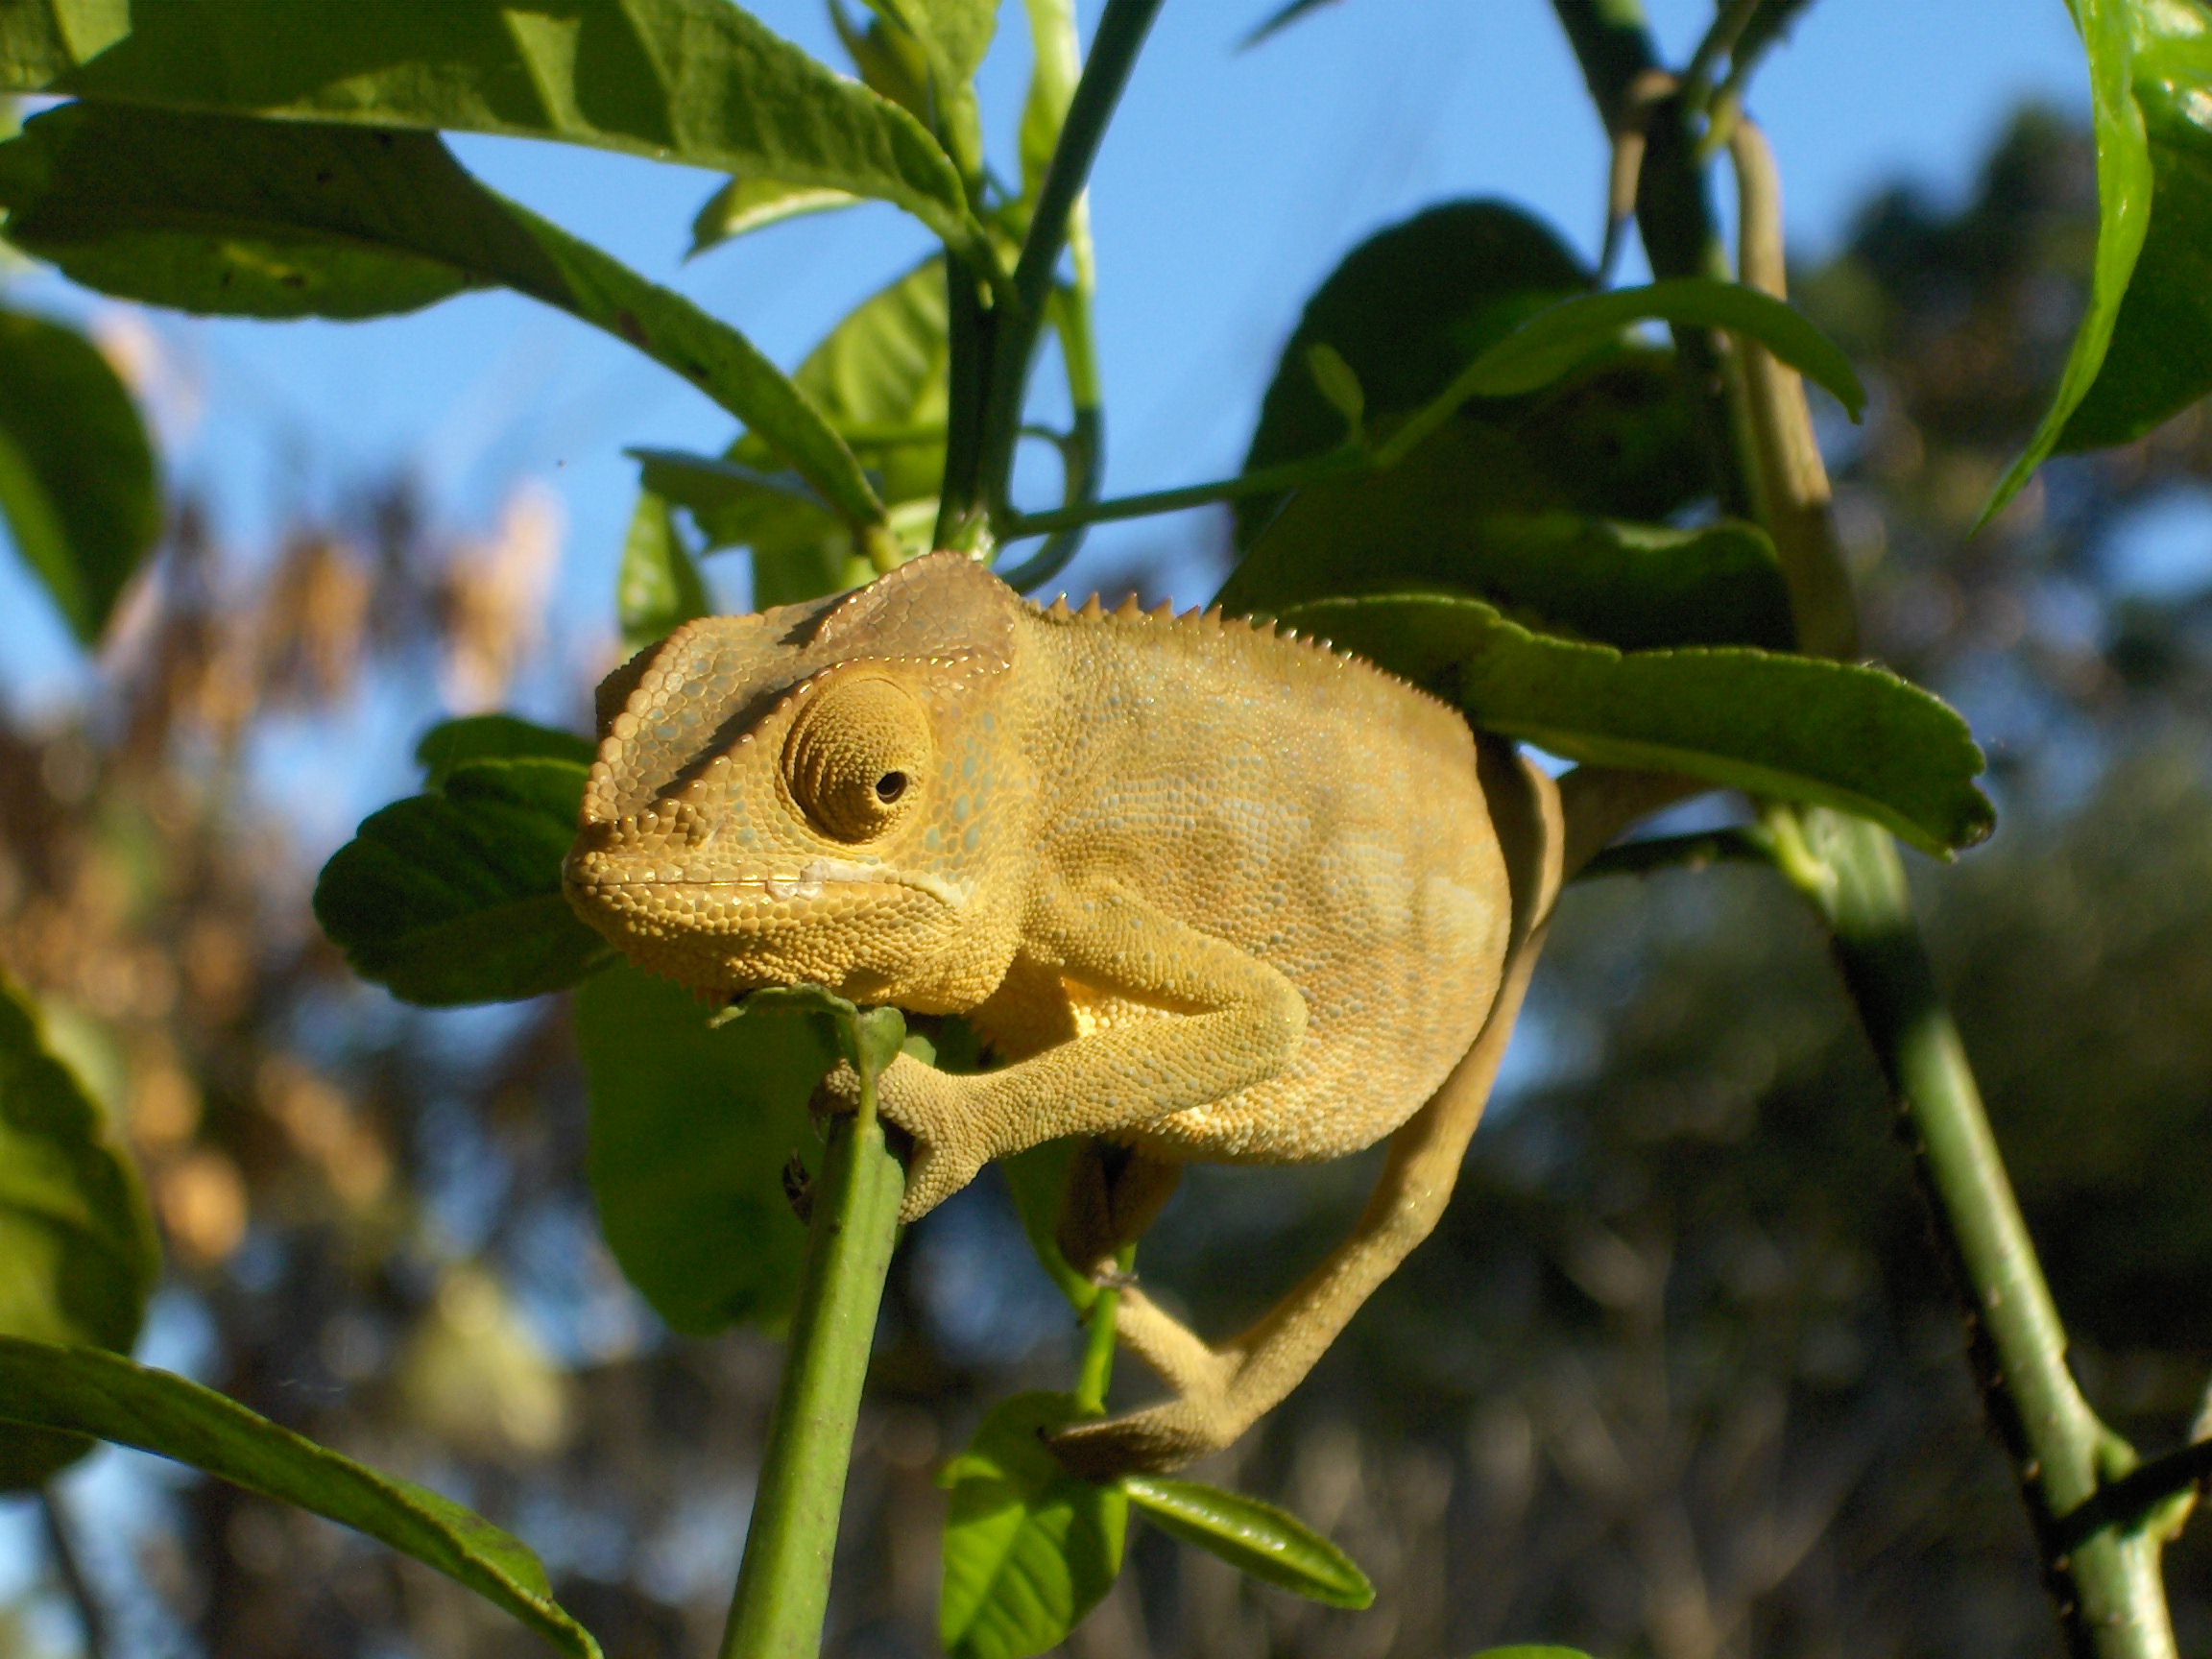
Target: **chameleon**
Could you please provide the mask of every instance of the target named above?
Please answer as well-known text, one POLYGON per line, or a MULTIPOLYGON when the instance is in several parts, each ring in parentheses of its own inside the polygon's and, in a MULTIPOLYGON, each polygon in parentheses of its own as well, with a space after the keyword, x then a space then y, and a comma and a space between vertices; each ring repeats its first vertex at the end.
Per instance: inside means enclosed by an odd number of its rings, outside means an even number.
MULTIPOLYGON (((712 998, 809 981, 859 1002, 966 1018, 1002 1065, 953 1076, 903 1053, 878 1078, 879 1113, 913 1139, 902 1219, 915 1220, 968 1184, 986 1163, 1065 1136, 1088 1137, 1064 1196, 1058 1240, 1076 1268, 1106 1284, 1192 1161, 1274 1165, 1336 1159, 1390 1138, 1380 1183, 1348 1239, 1257 1325, 1212 1346, 1130 1283, 1119 1299, 1117 1336, 1168 1385, 1164 1404, 1061 1431, 1052 1447, 1079 1474, 1170 1470, 1226 1446, 1296 1386, 1362 1303, 1436 1224, 1495 1077, 1563 878, 1623 821, 1680 790, 1633 773, 1625 789, 1555 780, 1431 695, 1363 661, 1269 624, 1207 613, 1029 603, 969 556, 939 550, 843 595, 686 624, 610 675, 597 691, 600 737, 563 885, 575 911, 636 963, 712 998)), ((825 1084, 832 1104, 856 1105, 857 1077, 843 1068, 825 1084)))

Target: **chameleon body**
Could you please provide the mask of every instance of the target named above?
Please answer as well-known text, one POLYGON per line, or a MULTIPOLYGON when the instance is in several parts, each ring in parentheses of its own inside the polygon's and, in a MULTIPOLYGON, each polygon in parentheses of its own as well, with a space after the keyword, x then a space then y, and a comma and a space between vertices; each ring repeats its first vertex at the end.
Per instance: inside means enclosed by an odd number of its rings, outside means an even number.
POLYGON ((968 1017, 1005 1066, 954 1077, 902 1055, 879 1079, 881 1114, 914 1137, 904 1214, 925 1214, 993 1160, 1069 1134, 1101 1141, 1071 1180, 1061 1240, 1080 1266, 1101 1273, 1160 1208, 1186 1161, 1285 1163, 1337 1158, 1397 1132, 1382 1182, 1352 1240, 1251 1333, 1212 1349, 1133 1288, 1123 1295, 1119 1333, 1176 1390, 1169 1405, 1062 1435, 1061 1455, 1086 1472, 1171 1467, 1225 1444, 1294 1384, 1364 1298, 1435 1221, 1495 1070, 1560 872, 1559 798, 1544 776, 1477 737, 1452 709, 1367 663, 1261 625, 1207 614, 1030 606, 970 559, 939 552, 846 596, 687 625, 615 672, 600 689, 602 740, 565 878, 576 910, 639 964, 705 992, 815 981, 856 1000, 968 1017))

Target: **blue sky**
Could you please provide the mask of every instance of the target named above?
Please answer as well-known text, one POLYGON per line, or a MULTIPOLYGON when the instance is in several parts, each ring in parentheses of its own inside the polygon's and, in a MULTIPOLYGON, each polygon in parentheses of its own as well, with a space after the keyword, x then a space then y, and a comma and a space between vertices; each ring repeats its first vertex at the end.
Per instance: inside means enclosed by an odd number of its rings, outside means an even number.
MULTIPOLYGON (((1540 0, 1338 0, 1254 51, 1236 44, 1271 0, 1184 0, 1164 10, 1094 173, 1099 334, 1108 404, 1108 492, 1122 494, 1233 471, 1280 346, 1308 293, 1366 234, 1439 200, 1494 193, 1534 207, 1588 251, 1598 235, 1603 159, 1599 133, 1549 7, 1540 0)), ((351 479, 397 466, 418 473, 445 521, 486 530, 517 482, 538 478, 561 496, 568 524, 554 605, 557 629, 585 652, 611 634, 612 572, 635 480, 625 445, 715 449, 732 435, 728 416, 662 370, 569 319, 503 294, 472 296, 408 317, 363 324, 259 324, 147 313, 145 322, 198 414, 166 422, 166 466, 213 500, 226 539, 250 547, 290 508, 313 509, 351 479)), ((2008 108, 2027 96, 2085 108, 2080 53, 2061 0, 1821 0, 1764 68, 1751 102, 1781 154, 1793 240, 1809 251, 1833 243, 1850 208, 1877 184, 1903 175, 1943 199, 1961 191, 2008 108)), ((854 302, 928 250, 921 228, 883 204, 779 226, 684 264, 689 217, 718 180, 703 173, 553 145, 464 137, 455 147, 490 181, 733 321, 780 361, 791 363, 854 302)), ((10 560, 0 564, 0 694, 49 703, 84 683, 77 656, 10 560)), ((1188 553, 1218 537, 1217 522, 1193 515, 1114 527, 1094 535, 1068 586, 1139 560, 1166 567, 1180 601, 1205 597, 1188 553)), ((1022 9, 1012 5, 981 86, 991 144, 1006 167, 1028 62, 1022 9)), ((843 65, 817 0, 769 0, 757 9, 773 27, 843 65)), ((1671 57, 1684 58, 1711 13, 1710 0, 1655 0, 1653 18, 1671 57)), ((82 316, 104 304, 46 274, 12 283, 12 302, 82 316)), ((404 731, 372 735, 399 764, 404 731)), ((1037 497, 1050 495, 1052 469, 1036 468, 1037 497)))

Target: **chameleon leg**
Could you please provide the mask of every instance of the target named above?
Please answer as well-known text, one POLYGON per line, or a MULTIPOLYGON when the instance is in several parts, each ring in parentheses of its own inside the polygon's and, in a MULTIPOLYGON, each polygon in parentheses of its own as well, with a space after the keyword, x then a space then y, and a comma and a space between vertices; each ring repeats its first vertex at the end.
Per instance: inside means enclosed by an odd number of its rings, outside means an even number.
POLYGON ((1562 874, 1563 829, 1557 789, 1534 767, 1506 761, 1485 748, 1484 786, 1506 849, 1515 900, 1514 941, 1504 981, 1480 1035, 1433 1098, 1393 1135, 1385 1168, 1351 1238, 1256 1325, 1214 1350, 1132 1287, 1121 1296, 1118 1331, 1126 1345, 1164 1378, 1177 1397, 1166 1404, 1119 1418, 1068 1430, 1051 1438, 1054 1451, 1073 1471, 1098 1479, 1133 1470, 1170 1470, 1230 1444, 1297 1384, 1367 1298, 1430 1233, 1448 1202, 1464 1152, 1485 1104, 1539 953, 1562 874))

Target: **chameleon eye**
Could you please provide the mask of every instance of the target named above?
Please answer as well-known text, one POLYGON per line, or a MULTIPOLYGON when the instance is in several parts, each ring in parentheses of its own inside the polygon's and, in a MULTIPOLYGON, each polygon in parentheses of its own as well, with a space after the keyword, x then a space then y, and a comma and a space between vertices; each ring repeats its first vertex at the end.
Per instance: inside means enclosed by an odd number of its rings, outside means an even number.
POLYGON ((913 785, 933 756, 934 742, 926 713, 916 700, 892 680, 871 677, 829 681, 820 686, 792 728, 784 752, 785 776, 792 800, 817 830, 843 842, 866 842, 885 832, 908 815, 920 791, 913 785))

